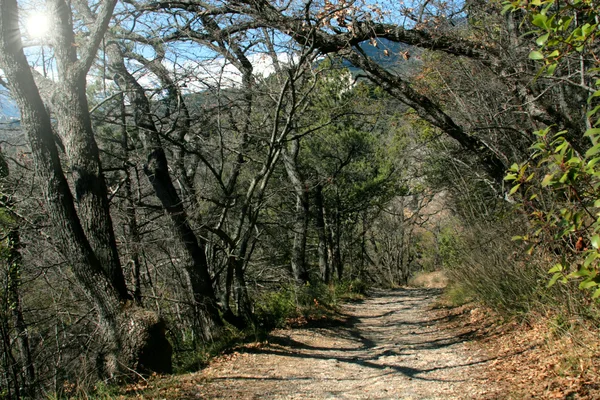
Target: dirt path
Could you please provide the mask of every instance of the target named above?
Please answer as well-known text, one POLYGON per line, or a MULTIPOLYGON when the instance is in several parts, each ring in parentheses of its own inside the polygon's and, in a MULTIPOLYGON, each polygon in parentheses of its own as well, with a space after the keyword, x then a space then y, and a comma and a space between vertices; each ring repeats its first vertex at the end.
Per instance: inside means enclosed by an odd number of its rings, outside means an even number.
POLYGON ((497 389, 489 386, 481 377, 487 361, 479 354, 470 354, 464 343, 465 338, 440 328, 443 318, 441 311, 430 308, 441 292, 435 289, 399 289, 392 291, 376 291, 365 301, 344 306, 342 313, 344 321, 326 326, 274 331, 267 345, 247 349, 234 356, 217 361, 201 372, 190 376, 187 387, 194 387, 181 398, 232 399, 322 399, 326 398, 345 399, 468 399, 497 398, 493 393, 497 389))

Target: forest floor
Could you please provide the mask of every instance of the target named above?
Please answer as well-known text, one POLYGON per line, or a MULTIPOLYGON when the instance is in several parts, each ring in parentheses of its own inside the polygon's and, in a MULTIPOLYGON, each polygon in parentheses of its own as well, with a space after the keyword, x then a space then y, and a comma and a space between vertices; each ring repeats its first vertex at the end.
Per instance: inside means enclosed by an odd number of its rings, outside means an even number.
POLYGON ((334 318, 308 322, 303 326, 272 331, 267 341, 242 346, 230 353, 213 360, 208 367, 197 373, 166 378, 134 396, 138 398, 191 399, 465 399, 506 398, 507 393, 501 382, 490 381, 486 371, 498 360, 496 356, 490 357, 485 348, 470 345, 470 341, 478 335, 479 324, 462 323, 457 326, 455 322, 463 313, 473 320, 477 313, 463 310, 452 312, 447 309, 438 307, 441 289, 402 288, 393 290, 374 290, 367 299, 344 305, 334 318))

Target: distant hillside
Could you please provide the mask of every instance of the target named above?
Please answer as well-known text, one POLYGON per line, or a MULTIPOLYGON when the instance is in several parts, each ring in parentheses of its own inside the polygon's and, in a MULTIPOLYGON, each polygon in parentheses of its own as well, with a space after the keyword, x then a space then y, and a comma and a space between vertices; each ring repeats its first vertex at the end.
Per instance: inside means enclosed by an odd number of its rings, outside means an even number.
MULTIPOLYGON (((393 42, 386 39, 381 38, 376 40, 376 46, 369 41, 361 42, 360 47, 368 57, 384 68, 395 72, 408 74, 418 68, 420 64, 419 58, 422 51, 421 50, 402 43, 393 42)), ((342 64, 349 69, 354 74, 360 73, 361 70, 355 67, 348 62, 342 64)))

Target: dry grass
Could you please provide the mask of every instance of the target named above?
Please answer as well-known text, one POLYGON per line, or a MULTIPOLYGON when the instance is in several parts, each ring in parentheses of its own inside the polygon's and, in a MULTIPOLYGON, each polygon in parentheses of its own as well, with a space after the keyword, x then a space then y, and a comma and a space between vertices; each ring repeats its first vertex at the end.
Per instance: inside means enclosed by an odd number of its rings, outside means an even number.
POLYGON ((514 399, 540 398, 545 399, 580 399, 591 400, 600 398, 600 343, 598 339, 600 332, 597 328, 584 326, 583 321, 566 321, 559 317, 550 315, 531 317, 528 322, 502 321, 498 314, 486 308, 464 309, 475 306, 472 304, 448 310, 450 314, 461 315, 451 323, 454 329, 460 330, 476 331, 473 337, 472 350, 486 354, 488 359, 494 360, 486 368, 488 382, 507 388, 501 399, 514 399))
POLYGON ((445 288, 448 284, 448 279, 444 271, 434 271, 432 272, 422 272, 415 275, 409 282, 409 286, 417 287, 430 288, 445 288))

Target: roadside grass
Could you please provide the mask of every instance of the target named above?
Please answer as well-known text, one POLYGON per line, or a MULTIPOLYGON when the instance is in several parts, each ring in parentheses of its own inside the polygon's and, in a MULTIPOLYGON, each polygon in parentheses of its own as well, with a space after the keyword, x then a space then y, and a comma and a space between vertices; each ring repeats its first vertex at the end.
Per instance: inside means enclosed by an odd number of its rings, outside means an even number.
POLYGON ((487 379, 491 382, 499 382, 501 386, 506 388, 505 399, 537 398, 552 399, 600 399, 600 331, 595 304, 577 301, 577 309, 558 308, 554 303, 545 308, 538 306, 525 312, 510 312, 501 307, 496 308, 479 300, 459 284, 451 283, 446 289, 440 300, 434 307, 447 309, 450 329, 456 329, 457 334, 469 333, 470 345, 492 361, 486 369, 487 379))
POLYGON ((444 288, 448 286, 449 282, 447 275, 444 270, 439 270, 428 272, 424 271, 416 273, 409 281, 409 286, 417 287, 430 288, 444 288))

